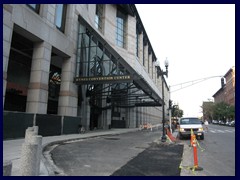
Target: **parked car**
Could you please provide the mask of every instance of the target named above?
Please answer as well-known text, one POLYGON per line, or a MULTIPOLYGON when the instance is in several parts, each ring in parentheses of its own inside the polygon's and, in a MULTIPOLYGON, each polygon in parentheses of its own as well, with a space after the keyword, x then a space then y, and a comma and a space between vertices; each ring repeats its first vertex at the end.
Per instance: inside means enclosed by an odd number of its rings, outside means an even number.
POLYGON ((219 121, 219 125, 225 125, 225 122, 221 120, 219 121))
POLYGON ((230 122, 231 121, 228 121, 224 124, 227 126, 229 126, 230 122))
POLYGON ((219 124, 218 120, 212 120, 212 124, 219 124))
POLYGON ((190 137, 191 133, 191 129, 193 130, 194 134, 202 140, 204 139, 204 132, 203 127, 201 121, 201 120, 196 117, 184 117, 179 120, 179 139, 183 139, 185 137, 190 137))
POLYGON ((229 124, 229 126, 235 127, 235 121, 231 121, 229 124))

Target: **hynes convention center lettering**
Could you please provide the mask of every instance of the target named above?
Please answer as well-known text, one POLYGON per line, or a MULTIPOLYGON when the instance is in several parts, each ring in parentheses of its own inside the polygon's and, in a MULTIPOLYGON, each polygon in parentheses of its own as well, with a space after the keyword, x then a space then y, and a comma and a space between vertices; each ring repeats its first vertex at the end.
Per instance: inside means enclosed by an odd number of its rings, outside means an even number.
POLYGON ((80 82, 93 81, 104 81, 119 80, 130 80, 131 78, 131 76, 129 75, 125 75, 127 76, 111 76, 95 77, 76 77, 76 82, 80 82))

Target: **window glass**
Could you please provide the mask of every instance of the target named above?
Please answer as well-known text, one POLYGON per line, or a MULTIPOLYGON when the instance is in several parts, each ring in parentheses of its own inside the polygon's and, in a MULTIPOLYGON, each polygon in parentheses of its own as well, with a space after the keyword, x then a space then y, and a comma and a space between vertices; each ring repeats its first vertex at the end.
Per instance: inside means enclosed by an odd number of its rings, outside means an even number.
POLYGON ((144 39, 143 42, 143 67, 145 64, 145 52, 144 39))
POLYGON ((139 35, 137 31, 136 36, 136 56, 139 57, 139 52, 138 54, 139 50, 138 51, 139 46, 138 48, 139 42, 139 35))
POLYGON ((39 13, 40 5, 41 4, 27 4, 31 9, 37 13, 39 13))
POLYGON ((139 57, 139 40, 140 36, 139 36, 141 32, 140 28, 137 22, 136 27, 136 56, 139 57))
POLYGON ((185 118, 180 120, 180 124, 201 124, 200 120, 196 118, 185 118))
POLYGON ((65 27, 66 15, 66 5, 62 4, 57 4, 56 7, 55 24, 57 28, 63 32, 64 32, 65 27))
POLYGON ((118 10, 117 9, 116 25, 116 44, 117 46, 122 47, 124 48, 126 43, 125 41, 127 40, 125 39, 126 33, 126 20, 127 16, 120 11, 118 10))
POLYGON ((102 32, 103 28, 103 4, 96 4, 95 20, 95 27, 98 29, 102 32))

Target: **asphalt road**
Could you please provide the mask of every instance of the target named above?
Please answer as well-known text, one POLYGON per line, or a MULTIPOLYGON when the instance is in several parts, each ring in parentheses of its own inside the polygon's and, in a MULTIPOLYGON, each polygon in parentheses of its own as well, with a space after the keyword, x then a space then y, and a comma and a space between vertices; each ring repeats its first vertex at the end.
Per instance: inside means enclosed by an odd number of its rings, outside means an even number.
POLYGON ((180 171, 179 166, 181 161, 183 150, 183 145, 178 144, 156 143, 152 143, 149 148, 148 148, 139 154, 133 159, 129 161, 129 162, 118 170, 113 173, 112 176, 180 176, 180 171))
MULTIPOLYGON (((200 148, 198 148, 198 165, 204 169, 195 173, 194 175, 191 171, 183 170, 182 175, 191 176, 199 175, 200 176, 235 176, 235 127, 222 126, 210 124, 209 127, 209 131, 205 133, 205 139, 198 141, 201 148, 204 149, 202 152, 200 148)), ((184 156, 185 162, 183 162, 183 166, 193 166, 193 153, 192 149, 187 146, 184 151, 184 156)), ((182 140, 183 143, 189 144, 190 140, 182 140)))
POLYGON ((172 145, 160 143, 156 140, 160 140, 160 131, 156 131, 152 132, 148 131, 139 131, 137 132, 129 133, 112 136, 108 136, 86 139, 76 142, 62 144, 54 148, 51 152, 52 158, 58 169, 55 174, 73 176, 126 176, 124 175, 131 176, 131 175, 138 176, 159 176, 163 175, 170 176, 179 176, 180 174, 179 166, 181 161, 183 149, 183 145, 172 145))

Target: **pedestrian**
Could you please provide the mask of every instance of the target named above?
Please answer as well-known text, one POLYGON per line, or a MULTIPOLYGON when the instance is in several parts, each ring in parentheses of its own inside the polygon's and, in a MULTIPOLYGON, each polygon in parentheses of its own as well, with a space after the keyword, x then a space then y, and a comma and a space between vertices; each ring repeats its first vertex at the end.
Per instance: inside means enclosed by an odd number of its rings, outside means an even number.
POLYGON ((207 120, 206 119, 204 123, 206 131, 208 132, 208 124, 209 124, 207 120))

